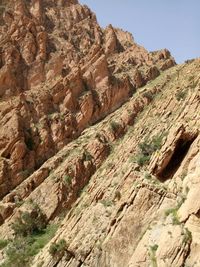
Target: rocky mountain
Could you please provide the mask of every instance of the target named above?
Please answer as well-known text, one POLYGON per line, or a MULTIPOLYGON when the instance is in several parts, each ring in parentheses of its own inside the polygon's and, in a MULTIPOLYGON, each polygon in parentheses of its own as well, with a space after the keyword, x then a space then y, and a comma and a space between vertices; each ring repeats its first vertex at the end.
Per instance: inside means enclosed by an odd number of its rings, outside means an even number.
POLYGON ((100 28, 94 13, 86 6, 81 5, 75 0, 22 0, 8 1, 0 0, 0 7, 0 259, 0 266, 20 267, 24 266, 65 267, 167 267, 200 267, 200 203, 198 196, 200 185, 200 141, 199 137, 200 73, 200 60, 196 59, 181 65, 176 65, 168 50, 149 52, 135 42, 131 34, 110 25, 105 29, 100 28))

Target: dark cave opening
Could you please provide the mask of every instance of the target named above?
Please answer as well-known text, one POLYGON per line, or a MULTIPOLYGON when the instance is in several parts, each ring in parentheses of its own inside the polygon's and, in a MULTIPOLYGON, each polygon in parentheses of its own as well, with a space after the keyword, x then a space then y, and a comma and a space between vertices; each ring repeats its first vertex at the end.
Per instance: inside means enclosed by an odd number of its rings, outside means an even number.
POLYGON ((182 162, 186 156, 195 138, 190 139, 186 139, 182 137, 177 141, 176 147, 172 156, 169 162, 165 168, 159 174, 159 180, 161 180, 163 182, 173 177, 176 172, 180 166, 182 162))

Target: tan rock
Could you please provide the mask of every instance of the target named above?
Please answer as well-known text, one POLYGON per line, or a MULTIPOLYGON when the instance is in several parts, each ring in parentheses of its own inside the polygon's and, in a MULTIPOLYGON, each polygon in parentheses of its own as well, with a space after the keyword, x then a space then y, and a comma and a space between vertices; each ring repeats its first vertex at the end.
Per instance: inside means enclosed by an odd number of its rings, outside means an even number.
MULTIPOLYGON (((142 266, 180 267, 186 265, 199 265, 199 216, 200 204, 198 199, 199 183, 199 102, 199 59, 181 66, 175 66, 175 62, 167 49, 150 53, 143 47, 136 44, 131 34, 109 25, 104 31, 98 24, 95 16, 88 7, 80 5, 77 0, 35 0, 29 1, 17 0, 13 3, 7 0, 9 9, 5 13, 1 28, 0 57, 0 187, 0 233, 1 239, 13 238, 12 224, 22 211, 26 211, 29 200, 38 204, 47 217, 49 223, 58 223, 59 228, 52 240, 30 261, 32 266, 54 267, 73 266, 101 267, 142 266), (67 242, 64 251, 53 258, 48 247, 62 239, 67 242), (148 155, 143 155, 142 147, 147 149, 148 155), (161 135, 162 141, 157 140, 161 135)), ((0 260, 4 261, 5 249, 0 256, 0 260)))

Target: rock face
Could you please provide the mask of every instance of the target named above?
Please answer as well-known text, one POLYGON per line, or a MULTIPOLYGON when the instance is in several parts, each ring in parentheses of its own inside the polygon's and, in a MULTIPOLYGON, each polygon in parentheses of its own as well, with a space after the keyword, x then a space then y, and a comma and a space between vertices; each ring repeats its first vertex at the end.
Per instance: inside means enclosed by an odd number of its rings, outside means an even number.
MULTIPOLYGON (((29 0, 16 0, 12 1, 1 1, 0 26, 0 213, 0 235, 2 239, 13 238, 12 223, 16 222, 21 213, 26 210, 29 202, 35 202, 44 213, 49 225, 59 224, 59 229, 50 241, 25 262, 25 266, 113 267, 182 266, 200 266, 199 250, 200 246, 200 223, 199 219, 200 203, 198 199, 199 185, 199 104, 199 76, 200 60, 177 66, 167 49, 150 53, 136 43, 130 33, 125 32, 110 25, 104 31, 98 24, 95 16, 87 6, 82 6, 75 0, 29 0), (63 251, 53 256, 49 248, 64 239, 66 243, 63 251)), ((0 248, 0 262, 6 260, 6 249, 0 248)))
POLYGON ((95 15, 90 11, 88 7, 79 5, 77 1, 44 1, 34 0, 30 1, 16 0, 13 5, 8 2, 2 17, 0 54, 0 95, 1 99, 0 108, 0 146, 1 164, 7 173, 7 179, 0 186, 0 196, 2 197, 19 184, 30 174, 37 169, 49 158, 57 153, 61 148, 79 135, 87 127, 104 117, 124 103, 135 90, 160 74, 160 71, 175 64, 168 51, 164 50, 152 54, 136 44, 131 35, 111 26, 103 31, 97 23, 95 15))

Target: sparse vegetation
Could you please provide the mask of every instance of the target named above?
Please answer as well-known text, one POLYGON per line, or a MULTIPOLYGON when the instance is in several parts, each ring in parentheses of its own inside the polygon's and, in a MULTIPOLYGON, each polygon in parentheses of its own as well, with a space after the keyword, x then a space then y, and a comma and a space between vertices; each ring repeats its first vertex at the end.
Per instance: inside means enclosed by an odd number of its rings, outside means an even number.
POLYGON ((116 190, 115 193, 115 199, 120 200, 121 198, 121 194, 119 190, 116 190))
POLYGON ((64 176, 63 179, 64 183, 67 185, 71 184, 72 178, 69 174, 68 174, 64 176))
POLYGON ((119 123, 115 121, 111 121, 110 123, 110 127, 113 132, 119 131, 117 130, 120 128, 120 124, 119 123))
POLYGON ((150 156, 149 155, 145 155, 141 153, 137 155, 136 160, 137 164, 142 167, 143 166, 149 162, 150 158, 150 156))
POLYGON ((62 256, 64 253, 66 249, 66 241, 63 239, 60 240, 56 243, 51 244, 50 249, 49 247, 49 252, 53 257, 58 256, 62 256))
POLYGON ((15 236, 25 237, 36 233, 40 233, 46 226, 46 217, 42 212, 38 205, 34 204, 34 206, 31 212, 25 211, 27 212, 22 212, 21 215, 11 226, 14 232, 15 236))
POLYGON ((185 201, 187 198, 186 194, 183 194, 183 193, 179 195, 177 206, 177 211, 185 201))
POLYGON ((165 215, 166 217, 170 215, 172 216, 172 224, 175 225, 179 225, 180 223, 177 212, 178 211, 178 207, 174 208, 171 208, 165 211, 165 215))
POLYGON ((109 207, 113 205, 113 202, 110 200, 102 200, 101 202, 104 206, 105 207, 109 207))
POLYGON ((106 142, 106 140, 104 136, 105 135, 99 134, 101 133, 96 133, 96 136, 95 136, 98 140, 99 142, 104 143, 106 142))
POLYGON ((14 233, 14 238, 8 241, 4 240, 5 241, 0 242, 2 249, 5 248, 5 253, 7 257, 4 263, 0 265, 2 267, 20 267, 24 266, 28 267, 31 266, 30 262, 31 258, 37 254, 49 241, 55 234, 58 227, 57 225, 53 224, 46 226, 46 216, 42 212, 40 208, 36 204, 32 203, 33 206, 31 212, 22 212, 21 215, 12 226, 14 233))
POLYGON ((190 243, 192 240, 192 235, 190 231, 189 232, 188 228, 184 228, 183 235, 183 243, 186 244, 190 243))
POLYGON ((91 154, 87 151, 84 151, 83 158, 84 161, 91 161, 93 158, 91 154))
POLYGON ((156 256, 156 252, 158 248, 158 245, 156 244, 152 246, 150 246, 149 251, 149 253, 151 264, 152 267, 158 267, 156 256))
POLYGON ((157 150, 159 150, 161 148, 162 140, 162 135, 158 136, 154 136, 150 141, 145 140, 145 141, 139 144, 139 150, 140 150, 138 155, 137 155, 135 159, 139 166, 145 166, 143 165, 148 164, 152 154, 157 150))
POLYGON ((148 91, 144 93, 143 96, 144 97, 148 99, 150 101, 152 101, 153 97, 153 95, 151 91, 148 91))
POLYGON ((184 61, 186 62, 184 63, 189 64, 195 61, 195 59, 189 59, 184 61))
POLYGON ((26 266, 30 266, 28 261, 29 255, 27 249, 30 245, 31 240, 24 238, 20 237, 20 238, 15 239, 11 242, 10 243, 7 248, 6 251, 7 260, 0 266, 2 267, 17 267, 26 266))
POLYGON ((187 175, 187 171, 186 170, 182 172, 181 177, 180 177, 182 181, 184 180, 187 175))
POLYGON ((150 173, 146 172, 144 176, 145 179, 150 180, 152 177, 150 173))
POLYGON ((177 91, 176 97, 177 101, 184 100, 186 98, 187 92, 185 91, 179 91, 178 93, 177 91))
POLYGON ((23 205, 24 201, 22 200, 16 200, 15 203, 17 207, 21 207, 19 206, 23 205))
POLYGON ((58 226, 53 224, 47 227, 41 232, 40 233, 25 237, 18 237, 11 241, 10 242, 7 246, 6 251, 7 260, 0 266, 2 267, 19 267, 24 266, 28 267, 31 266, 30 263, 31 258, 37 254, 49 241, 54 236, 58 226))
POLYGON ((9 241, 4 239, 0 239, 0 250, 1 250, 7 246, 9 242, 9 241))
POLYGON ((31 173, 31 171, 27 169, 20 172, 20 173, 23 177, 23 179, 26 179, 31 173))

